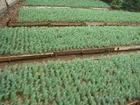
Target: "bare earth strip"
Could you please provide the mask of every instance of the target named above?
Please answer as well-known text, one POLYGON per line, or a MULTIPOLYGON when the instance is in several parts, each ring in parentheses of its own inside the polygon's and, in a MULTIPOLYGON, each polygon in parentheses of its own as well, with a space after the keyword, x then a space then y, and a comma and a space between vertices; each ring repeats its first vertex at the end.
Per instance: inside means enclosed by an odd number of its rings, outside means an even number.
POLYGON ((14 22, 10 21, 8 24, 9 27, 21 27, 26 26, 24 27, 39 26, 47 26, 52 27, 55 26, 53 27, 61 26, 59 27, 70 26, 140 26, 140 22, 52 22, 54 21, 50 22, 45 21, 47 22, 43 21, 44 22, 14 22))
POLYGON ((108 47, 102 48, 88 49, 72 50, 63 51, 59 51, 47 53, 37 54, 26 54, 18 55, 4 56, 0 56, 0 62, 9 62, 13 61, 28 60, 35 59, 46 58, 50 58, 59 56, 63 56, 78 55, 82 55, 97 54, 109 53, 116 52, 125 52, 136 51, 140 51, 140 46, 138 45, 136 46, 124 46, 108 47))
POLYGON ((48 5, 32 5, 24 4, 26 5, 22 5, 26 8, 34 7, 39 8, 71 8, 72 10, 72 8, 85 9, 98 10, 115 10, 113 8, 109 7, 76 7, 68 6, 60 5, 62 6, 58 5, 60 6, 56 5, 52 5, 54 6, 48 5))

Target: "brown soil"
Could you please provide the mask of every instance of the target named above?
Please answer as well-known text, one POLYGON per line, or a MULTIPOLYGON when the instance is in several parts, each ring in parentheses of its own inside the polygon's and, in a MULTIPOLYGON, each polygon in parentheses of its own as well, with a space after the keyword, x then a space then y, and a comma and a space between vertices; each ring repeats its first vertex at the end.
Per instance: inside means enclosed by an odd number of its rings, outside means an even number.
POLYGON ((56 27, 60 26, 58 27, 71 26, 140 26, 140 22, 59 22, 51 21, 53 22, 48 21, 36 22, 24 22, 10 21, 8 24, 9 27, 23 27, 23 26, 27 27, 38 26, 45 26, 52 27, 56 27))
POLYGON ((135 99, 137 100, 134 100, 130 102, 129 101, 127 105, 140 105, 140 99, 135 99))
POLYGON ((7 24, 11 21, 15 22, 16 20, 17 15, 18 17, 18 10, 21 6, 25 4, 25 2, 21 2, 18 0, 17 1, 17 2, 14 6, 10 7, 9 6, 3 17, 0 18, 0 27, 4 27, 9 25, 7 24))

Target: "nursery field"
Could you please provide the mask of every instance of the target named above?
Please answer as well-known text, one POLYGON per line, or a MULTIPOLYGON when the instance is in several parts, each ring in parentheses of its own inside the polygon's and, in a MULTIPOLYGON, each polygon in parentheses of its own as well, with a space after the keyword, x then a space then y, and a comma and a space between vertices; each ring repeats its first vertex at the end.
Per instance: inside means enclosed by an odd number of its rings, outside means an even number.
POLYGON ((27 3, 30 5, 42 5, 57 6, 64 6, 79 7, 108 7, 110 6, 106 3, 100 0, 27 0, 27 3))
POLYGON ((140 27, 122 26, 123 27, 111 26, 101 27, 97 26, 95 27, 56 27, 52 28, 42 27, 36 27, 28 28, 24 27, 18 28, 1 28, 0 31, 0 54, 2 55, 6 55, 25 54, 44 53, 48 52, 59 51, 77 49, 95 48, 99 48, 111 46, 120 46, 135 45, 139 45, 140 43, 140 27))
POLYGON ((61 61, 52 61, 47 63, 39 64, 24 64, 19 66, 17 65, 10 66, 0 70, 0 102, 6 105, 63 105, 120 105, 126 105, 126 102, 134 98, 135 97, 139 97, 140 93, 140 69, 139 71, 140 65, 140 53, 134 53, 132 54, 126 54, 118 55, 111 57, 104 57, 100 60, 86 59, 76 59, 72 61, 67 62, 61 61), (5 103, 8 102, 9 104, 5 103))
POLYGON ((37 7, 23 7, 19 9, 18 21, 25 22, 33 22, 38 21, 36 22, 43 21, 59 21, 64 22, 62 21, 69 22, 96 22, 94 21, 99 22, 140 22, 140 13, 136 12, 120 11, 122 10, 117 11, 117 10, 112 11, 108 10, 96 10, 84 9, 72 8, 74 9, 68 8, 53 8, 37 7))
POLYGON ((111 2, 113 0, 17 0, 18 2, 12 7, 7 7, 7 14, 1 19, 0 17, 0 92, 0 105, 135 105, 134 103, 138 100, 140 105, 140 12, 132 10, 128 10, 120 8, 113 7, 113 5, 120 6, 125 4, 121 2, 125 1, 127 4, 127 0, 118 0, 111 2))

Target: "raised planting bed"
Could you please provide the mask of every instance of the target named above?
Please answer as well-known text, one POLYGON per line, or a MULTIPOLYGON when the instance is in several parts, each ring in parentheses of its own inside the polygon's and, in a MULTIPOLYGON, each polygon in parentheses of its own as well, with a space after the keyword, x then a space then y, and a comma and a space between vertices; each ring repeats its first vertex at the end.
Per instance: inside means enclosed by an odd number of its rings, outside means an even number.
POLYGON ((82 49, 93 48, 93 49, 110 47, 115 46, 129 46, 140 45, 140 27, 132 27, 128 26, 124 27, 123 26, 119 27, 115 26, 99 27, 95 26, 97 27, 63 27, 59 28, 55 27, 56 28, 37 27, 27 28, 23 27, 19 28, 1 28, 0 31, 0 56, 7 55, 30 54, 47 53, 47 52, 51 53, 51 52, 71 50, 82 49))
POLYGON ((136 22, 140 23, 140 13, 136 12, 121 11, 113 10, 115 11, 105 10, 96 10, 82 9, 78 9, 72 8, 74 9, 66 8, 54 8, 36 7, 23 7, 21 8, 20 8, 17 19, 17 21, 22 22, 32 22, 49 21, 55 21, 60 22, 58 21, 65 22, 136 22))
POLYGON ((89 105, 127 105, 128 102, 136 98, 140 98, 140 88, 139 90, 140 82, 140 53, 134 53, 132 54, 125 54, 109 57, 104 57, 101 59, 96 60, 90 59, 76 59, 68 62, 60 61, 53 61, 46 63, 23 64, 19 66, 15 65, 0 69, 0 102, 5 105, 16 105, 14 104, 21 105, 58 105, 62 104, 67 105, 82 105, 80 104, 89 105))
POLYGON ((27 4, 30 5, 40 5, 55 6, 64 6, 79 7, 108 7, 110 6, 106 3, 100 0, 27 0, 27 4))

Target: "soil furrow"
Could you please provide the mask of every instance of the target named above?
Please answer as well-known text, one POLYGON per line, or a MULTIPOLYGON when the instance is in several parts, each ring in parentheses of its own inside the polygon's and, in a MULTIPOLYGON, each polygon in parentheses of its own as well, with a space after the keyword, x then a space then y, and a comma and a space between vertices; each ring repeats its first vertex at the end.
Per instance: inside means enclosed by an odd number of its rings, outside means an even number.
POLYGON ((117 52, 125 52, 136 51, 140 51, 140 46, 118 46, 114 47, 108 47, 102 48, 86 49, 73 50, 63 51, 59 51, 47 53, 41 54, 30 54, 20 55, 16 55, 0 56, 0 62, 10 62, 14 61, 27 60, 35 59, 48 58, 52 58, 62 56, 68 56, 73 55, 77 56, 80 55, 78 56, 83 55, 98 54, 110 53, 117 52))
POLYGON ((47 23, 47 21, 37 22, 12 22, 12 21, 8 23, 8 26, 11 27, 24 27, 22 26, 26 27, 39 26, 57 27, 60 26, 60 27, 71 26, 140 26, 140 22, 55 22, 51 21, 53 22, 48 21, 47 23))

